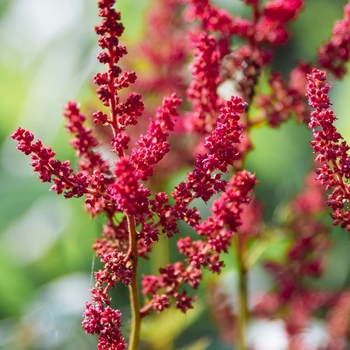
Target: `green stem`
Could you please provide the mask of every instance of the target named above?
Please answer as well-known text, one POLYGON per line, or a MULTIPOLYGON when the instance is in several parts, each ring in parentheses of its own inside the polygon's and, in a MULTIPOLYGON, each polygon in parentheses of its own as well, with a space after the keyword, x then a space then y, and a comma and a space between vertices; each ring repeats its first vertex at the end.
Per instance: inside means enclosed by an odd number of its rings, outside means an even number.
POLYGON ((238 293, 239 291, 239 308, 237 317, 238 329, 238 350, 248 350, 247 346, 246 337, 246 331, 248 318, 247 295, 247 268, 245 262, 244 249, 244 245, 241 238, 237 232, 234 239, 237 256, 238 273, 239 283, 238 293))
POLYGON ((129 241, 132 253, 133 269, 133 275, 131 283, 129 286, 129 292, 131 311, 131 328, 129 342, 128 350, 138 350, 140 335, 141 326, 140 307, 139 297, 138 290, 138 276, 137 272, 138 268, 138 253, 137 246, 136 231, 135 222, 133 217, 128 217, 129 235, 129 241))

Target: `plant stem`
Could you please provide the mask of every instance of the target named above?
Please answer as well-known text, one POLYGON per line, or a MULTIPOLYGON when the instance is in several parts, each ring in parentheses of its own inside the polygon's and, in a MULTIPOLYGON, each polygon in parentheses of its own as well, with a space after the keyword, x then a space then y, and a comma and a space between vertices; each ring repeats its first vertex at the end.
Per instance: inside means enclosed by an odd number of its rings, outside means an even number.
POLYGON ((244 248, 244 243, 241 237, 236 233, 234 238, 235 242, 235 246, 237 255, 238 275, 239 281, 239 289, 238 287, 239 295, 239 307, 237 319, 238 327, 238 350, 248 350, 246 340, 246 331, 248 318, 247 295, 247 268, 245 263, 244 248))
POLYGON ((128 350, 138 350, 138 345, 139 345, 141 325, 140 308, 138 289, 138 276, 137 272, 138 268, 138 257, 137 242, 135 222, 133 217, 128 216, 129 236, 130 246, 132 251, 133 271, 133 275, 131 283, 129 286, 129 294, 131 310, 131 327, 128 350))

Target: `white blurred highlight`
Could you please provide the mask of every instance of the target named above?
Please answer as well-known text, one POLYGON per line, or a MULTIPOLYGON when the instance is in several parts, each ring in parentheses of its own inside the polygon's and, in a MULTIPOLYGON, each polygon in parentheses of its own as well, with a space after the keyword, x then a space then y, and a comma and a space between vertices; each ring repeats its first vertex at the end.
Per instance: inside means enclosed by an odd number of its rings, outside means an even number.
POLYGON ((49 196, 39 200, 33 204, 31 208, 18 221, 8 228, 2 237, 1 244, 5 246, 17 263, 25 265, 33 262, 42 256, 54 243, 59 235, 66 227, 70 220, 70 213, 67 204, 59 198, 49 196))

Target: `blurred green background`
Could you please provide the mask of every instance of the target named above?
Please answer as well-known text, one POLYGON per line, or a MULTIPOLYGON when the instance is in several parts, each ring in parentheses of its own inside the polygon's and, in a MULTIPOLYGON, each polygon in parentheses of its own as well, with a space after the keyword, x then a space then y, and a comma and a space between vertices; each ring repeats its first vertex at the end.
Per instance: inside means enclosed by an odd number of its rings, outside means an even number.
MULTIPOLYGON (((69 139, 63 129, 62 109, 67 100, 78 99, 84 105, 93 96, 92 75, 101 69, 95 58, 98 51, 93 26, 99 22, 95 2, 79 0, 0 0, 0 7, 0 197, 0 350, 40 349, 94 349, 96 345, 95 337, 85 335, 80 326, 85 301, 90 300, 91 272, 94 261, 91 246, 94 237, 99 235, 103 219, 90 220, 82 208, 82 200, 67 200, 48 191, 49 186, 39 182, 28 163, 29 159, 16 150, 14 141, 8 137, 19 126, 30 129, 47 145, 51 145, 61 159, 69 159, 74 163, 74 153, 68 145, 69 139)), ((255 150, 248 158, 248 168, 257 173, 260 183, 256 192, 264 202, 266 219, 272 223, 277 220, 278 211, 302 186, 302 178, 312 167, 312 153, 309 144, 312 135, 305 127, 290 121, 277 130, 262 128, 253 131, 255 150)), ((279 50, 275 66, 286 73, 298 59, 313 60, 318 44, 329 38, 333 21, 342 16, 342 7, 347 1, 309 0, 305 10, 298 21, 292 24, 293 39, 288 46, 279 50)), ((145 325, 145 330, 165 349, 167 339, 174 338, 178 349, 185 348, 185 344, 196 343, 197 348, 226 349, 220 342, 206 306, 203 286, 196 310, 186 319, 178 312, 170 312, 161 319, 145 325), (172 322, 171 327, 164 327, 164 322, 172 322)), ((333 235, 335 243, 330 258, 329 270, 320 283, 328 289, 340 289, 349 285, 350 248, 347 234, 335 228, 333 235)), ((119 0, 118 4, 126 28, 124 42, 133 46, 141 38, 144 26, 143 13, 148 6, 152 6, 152 0, 135 1, 119 0)), ((337 126, 350 143, 350 120, 349 115, 350 77, 343 81, 334 83, 331 97, 338 120, 337 126)), ((126 330, 128 316, 127 291, 120 287, 114 294, 113 300, 125 315, 126 330)), ((222 0, 216 2, 235 12, 246 12, 241 1, 222 0)), ((269 250, 280 249, 273 241, 269 250)), ((170 185, 179 181, 180 175, 170 181, 170 185)))

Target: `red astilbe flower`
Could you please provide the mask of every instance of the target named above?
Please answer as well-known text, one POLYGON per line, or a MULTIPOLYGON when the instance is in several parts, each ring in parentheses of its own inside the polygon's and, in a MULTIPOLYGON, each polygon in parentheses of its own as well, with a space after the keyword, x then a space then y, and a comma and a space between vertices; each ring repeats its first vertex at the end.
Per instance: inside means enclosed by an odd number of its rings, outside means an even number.
POLYGON ((195 59, 192 65, 192 71, 193 79, 187 91, 187 97, 192 102, 193 112, 187 116, 190 129, 194 130, 201 133, 206 134, 210 133, 215 126, 217 113, 222 106, 223 100, 218 96, 217 91, 219 85, 222 81, 219 72, 223 54, 220 49, 220 45, 213 36, 203 33, 198 36, 192 35, 192 42, 196 49, 195 54, 195 59))
POLYGON ((186 0, 185 2, 191 4, 187 10, 186 17, 188 21, 192 21, 196 18, 201 19, 204 29, 210 31, 215 31, 226 37, 235 34, 245 36, 250 28, 250 23, 249 21, 238 16, 234 16, 225 10, 221 9, 215 5, 211 4, 209 0, 186 0))
POLYGON ((305 188, 290 202, 289 213, 283 226, 290 237, 290 244, 286 253, 286 257, 283 262, 267 261, 263 264, 268 272, 275 278, 276 284, 275 290, 265 295, 258 296, 256 305, 253 314, 259 317, 270 317, 277 314, 284 320, 285 326, 289 339, 289 349, 306 349, 302 335, 306 332, 312 321, 320 310, 332 308, 332 293, 317 290, 308 284, 309 278, 319 278, 324 272, 327 260, 327 253, 330 249, 329 228, 322 220, 322 215, 326 210, 325 201, 324 186, 314 178, 314 173, 310 172, 305 179, 305 188))
MULTIPOLYGON (((32 165, 42 181, 49 182, 53 180, 55 184, 51 188, 59 194, 63 192, 66 198, 86 196, 85 206, 93 216, 103 212, 107 215, 107 223, 104 228, 102 239, 96 240, 94 247, 105 268, 95 273, 96 285, 91 291, 93 304, 87 303, 84 315, 83 327, 87 333, 97 333, 99 337, 98 348, 102 350, 113 349, 125 349, 126 345, 119 330, 122 324, 120 311, 111 309, 108 293, 120 281, 126 285, 130 284, 137 266, 137 243, 134 214, 141 223, 145 216, 149 215, 148 202, 149 190, 144 188, 139 178, 146 175, 136 171, 138 167, 125 154, 130 138, 125 132, 126 126, 135 125, 144 108, 139 94, 131 93, 123 103, 117 92, 127 87, 137 79, 134 72, 123 72, 117 65, 120 58, 126 54, 125 46, 119 45, 119 39, 124 29, 120 21, 120 14, 113 9, 115 1, 101 0, 97 3, 100 9, 99 16, 103 18, 101 24, 95 27, 96 33, 100 35, 99 44, 103 51, 97 56, 100 63, 107 64, 107 72, 95 74, 94 81, 98 86, 97 93, 103 105, 110 108, 110 116, 100 110, 93 114, 94 122, 112 126, 113 134, 112 147, 119 157, 112 172, 108 163, 96 149, 99 143, 92 133, 92 129, 84 126, 86 118, 80 111, 79 105, 75 102, 68 103, 64 114, 67 120, 66 130, 73 135, 71 143, 79 160, 78 165, 79 171, 75 174, 67 161, 63 163, 54 159, 55 153, 49 148, 43 147, 40 140, 33 143, 34 135, 20 128, 11 136, 18 141, 18 148, 28 155, 32 154, 32 165), (117 224, 115 215, 120 212, 126 217, 117 224)), ((159 125, 166 124, 165 128, 171 123, 167 121, 171 116, 174 109, 168 104, 168 109, 163 105, 163 118, 159 117, 159 125)), ((152 164, 157 163, 161 157, 159 156, 152 164)), ((170 100, 179 103, 175 98, 170 100)))
MULTIPOLYGON (((325 211, 324 186, 314 179, 313 172, 307 176, 305 183, 305 189, 294 198, 290 204, 286 222, 282 223, 282 228, 291 235, 290 244, 286 253, 286 259, 282 262, 266 261, 265 266, 275 279, 276 287, 271 292, 259 292, 255 294, 250 290, 249 300, 251 300, 250 313, 251 318, 266 319, 278 317, 283 319, 290 342, 290 349, 302 350, 304 347, 294 346, 295 342, 308 328, 312 319, 319 310, 332 307, 332 293, 319 292, 308 286, 306 281, 310 278, 316 278, 321 275, 325 266, 326 253, 330 247, 329 240, 329 227, 319 220, 319 216, 325 211)), ((232 343, 235 331, 231 324, 237 324, 237 309, 232 306, 232 295, 219 280, 212 285, 211 294, 212 299, 211 303, 212 312, 222 338, 228 343, 232 343)), ((261 213, 257 212, 250 216, 241 216, 241 219, 249 219, 253 222, 244 223, 238 229, 237 234, 247 240, 256 238, 255 226, 260 226, 262 221, 261 213), (251 230, 246 230, 247 226, 254 226, 251 230)), ((244 210, 248 210, 250 206, 243 206, 244 210)), ((255 241, 250 240, 247 245, 255 241)))
MULTIPOLYGON (((195 298, 186 287, 197 289, 203 277, 203 269, 219 274, 224 266, 221 254, 228 252, 234 235, 239 235, 238 260, 245 270, 251 242, 259 242, 262 228, 261 209, 251 198, 257 181, 254 175, 243 169, 246 155, 251 148, 249 133, 254 124, 244 99, 264 112, 262 119, 277 127, 293 113, 298 120, 306 121, 303 83, 310 66, 301 62, 291 74, 287 84, 279 73, 272 73, 270 83, 272 94, 254 98, 261 71, 271 61, 273 50, 289 38, 288 23, 297 18, 304 5, 302 0, 282 1, 243 0, 252 10, 251 20, 232 15, 205 0, 159 0, 159 4, 165 4, 168 10, 153 16, 154 28, 166 28, 174 10, 181 15, 182 3, 188 4, 188 20, 199 19, 200 28, 194 28, 189 36, 195 49, 194 62, 191 67, 193 79, 186 92, 192 106, 181 126, 188 123, 191 130, 191 145, 200 140, 200 151, 194 158, 186 154, 186 162, 194 162, 194 168, 170 195, 160 191, 161 185, 149 190, 165 178, 156 174, 157 167, 170 151, 170 135, 176 128, 175 124, 181 100, 177 97, 185 94, 182 66, 188 49, 186 40, 181 40, 184 26, 157 57, 154 44, 165 39, 170 30, 159 33, 152 47, 145 45, 144 50, 160 74, 139 85, 144 90, 149 83, 149 97, 171 87, 178 93, 166 97, 143 135, 139 137, 134 147, 129 146, 137 139, 130 129, 135 130, 145 108, 140 94, 133 92, 125 96, 123 91, 136 82, 136 72, 122 70, 118 63, 128 50, 118 42, 124 30, 119 12, 114 9, 115 0, 98 0, 101 24, 95 27, 102 52, 98 54, 98 60, 107 70, 94 76, 98 96, 104 107, 92 115, 94 124, 111 127, 113 133, 110 144, 116 160, 111 166, 98 150, 99 144, 90 127, 85 126, 86 119, 77 102, 70 102, 65 106, 66 128, 72 138, 71 144, 78 159, 78 171, 74 172, 68 161, 64 162, 55 159, 55 152, 34 140, 33 134, 20 128, 11 136, 18 141, 18 149, 32 157, 32 165, 43 182, 54 182, 52 189, 68 198, 86 196, 85 207, 92 216, 102 214, 106 220, 101 238, 96 239, 93 247, 103 266, 94 273, 96 282, 91 291, 91 303, 86 303, 83 324, 84 332, 98 335, 98 349, 126 349, 126 343, 121 333, 122 313, 112 308, 110 292, 120 283, 131 288, 132 326, 152 311, 160 312, 173 305, 184 313, 193 306, 195 298), (146 259, 160 233, 170 238, 179 233, 178 223, 181 219, 199 235, 177 238, 177 248, 183 259, 159 268, 159 276, 143 276, 142 289, 146 301, 144 307, 139 308, 137 272, 140 257, 146 259), (232 97, 227 101, 217 93, 224 80, 233 80, 241 97, 232 97), (208 202, 214 195, 218 195, 211 208, 211 215, 204 221, 193 203, 196 198, 208 202), (232 45, 237 37, 245 43, 232 51, 232 45), (235 174, 228 178, 223 176, 231 171, 235 174)), ((334 120, 327 94, 329 89, 319 71, 313 71, 308 88, 309 103, 317 110, 311 116, 310 127, 314 129, 315 139, 312 143, 320 165, 317 171, 319 181, 307 180, 308 189, 293 202, 294 215, 283 227, 292 235, 285 262, 267 262, 266 267, 277 280, 277 288, 255 312, 272 317, 272 312, 283 314, 291 340, 300 335, 315 311, 332 303, 337 306, 330 327, 335 341, 344 337, 344 328, 347 324, 338 308, 349 305, 348 295, 333 299, 306 287, 302 279, 321 276, 325 266, 324 252, 329 248, 328 229, 314 218, 323 211, 322 184, 332 191, 326 204, 332 207, 334 223, 350 229, 348 200, 350 195, 348 185, 350 160, 347 155, 348 147, 332 124, 334 120), (339 334, 333 329, 340 319, 343 325, 339 334)), ((136 350, 138 341, 130 336, 131 347, 136 350)), ((180 136, 177 143, 184 142, 180 136)), ((178 23, 171 23, 173 29, 178 23)))
POLYGON ((137 166, 136 170, 142 180, 146 181, 149 177, 153 175, 155 165, 158 164, 169 151, 170 147, 168 141, 169 132, 174 130, 174 122, 175 118, 178 114, 176 109, 181 104, 181 100, 177 98, 175 94, 174 94, 169 97, 165 97, 161 108, 158 108, 155 120, 151 121, 146 135, 143 135, 137 143, 139 147, 132 150, 131 161, 137 166))
POLYGON ((202 278, 202 268, 206 268, 215 273, 220 273, 224 264, 220 259, 220 252, 226 252, 231 243, 231 239, 234 233, 241 224, 240 218, 244 205, 248 204, 250 200, 250 194, 256 183, 255 176, 246 171, 242 171, 232 178, 225 192, 213 203, 212 216, 195 227, 202 240, 194 240, 189 237, 185 237, 178 240, 177 245, 180 253, 186 256, 185 260, 187 266, 180 262, 173 264, 169 264, 164 268, 160 268, 160 276, 144 276, 142 284, 143 288, 142 290, 143 294, 153 294, 152 299, 141 311, 142 316, 147 314, 151 308, 159 312, 170 306, 170 297, 175 299, 177 308, 184 312, 193 307, 192 304, 195 299, 193 296, 188 296, 186 290, 178 291, 185 282, 193 288, 197 288, 202 278))
POLYGON ((350 4, 347 4, 344 8, 344 16, 342 20, 336 21, 332 32, 332 36, 330 40, 325 43, 319 48, 318 53, 318 61, 321 67, 327 70, 335 75, 339 79, 343 78, 347 71, 346 64, 350 58, 350 4))
POLYGON ((144 276, 143 283, 143 294, 152 294, 152 300, 141 310, 141 314, 145 315, 152 309, 159 311, 169 307, 170 297, 175 299, 177 307, 185 312, 188 308, 192 307, 193 297, 187 295, 185 291, 178 291, 185 282, 196 289, 202 277, 201 268, 207 268, 214 273, 220 273, 223 263, 220 259, 220 252, 227 252, 232 236, 241 223, 239 219, 242 212, 241 205, 249 203, 249 194, 256 183, 255 176, 246 171, 241 172, 234 176, 229 183, 221 178, 221 172, 228 173, 228 167, 233 165, 240 155, 237 149, 242 130, 239 119, 246 105, 240 97, 232 97, 221 110, 217 124, 211 135, 207 136, 204 141, 204 147, 208 153, 198 155, 194 171, 189 174, 186 181, 177 186, 172 195, 175 200, 174 206, 164 205, 168 198, 163 194, 154 201, 153 207, 159 217, 165 233, 170 237, 178 232, 176 221, 180 219, 185 221, 199 233, 203 240, 193 240, 189 237, 179 239, 177 245, 180 253, 185 255, 187 266, 179 262, 173 265, 169 264, 166 268, 160 269, 160 276, 144 276), (197 208, 187 208, 194 198, 201 198, 207 202, 215 193, 223 191, 222 197, 213 203, 213 217, 199 224, 200 218, 197 208))
POLYGON ((45 148, 40 140, 34 142, 34 134, 19 127, 15 133, 10 137, 18 142, 17 148, 25 154, 27 155, 31 155, 32 160, 31 164, 35 172, 38 172, 38 178, 43 182, 54 182, 54 185, 50 189, 57 192, 58 195, 64 193, 65 198, 80 197, 89 192, 88 187, 88 176, 82 172, 74 173, 73 169, 70 167, 70 163, 67 159, 64 163, 54 158, 56 154, 50 147, 45 148))
POLYGON ((306 74, 311 72, 311 65, 303 62, 299 62, 296 68, 294 68, 290 74, 289 84, 287 84, 280 73, 276 72, 272 72, 268 82, 271 90, 270 94, 257 94, 254 102, 259 109, 260 113, 260 118, 266 120, 269 125, 273 127, 278 127, 293 115, 298 122, 307 122, 309 119, 309 114, 307 108, 307 103, 305 97, 307 80, 306 79, 306 74))
POLYGON ((300 0, 293 0, 289 1, 279 0, 274 0, 266 3, 263 9, 263 15, 259 21, 254 35, 257 42, 266 42, 272 45, 282 45, 286 43, 289 38, 289 33, 285 27, 287 23, 297 18, 304 6, 304 2, 300 0))
POLYGON ((230 100, 226 102, 225 106, 221 108, 221 113, 218 117, 216 126, 212 133, 204 139, 203 143, 206 154, 198 154, 196 159, 195 168, 187 177, 187 183, 179 185, 174 191, 173 196, 177 203, 187 202, 195 198, 201 198, 206 202, 210 199, 215 192, 224 190, 227 182, 221 179, 221 173, 212 174, 215 170, 219 170, 224 173, 228 173, 228 167, 233 165, 240 157, 237 146, 239 144, 243 129, 239 122, 240 116, 244 111, 246 105, 240 97, 232 96, 230 100))
POLYGON ((226 190, 213 204, 211 210, 213 215, 196 227, 199 235, 206 236, 211 247, 211 249, 219 253, 223 251, 227 254, 227 250, 231 243, 231 239, 234 234, 242 224, 241 219, 243 208, 243 204, 247 204, 251 201, 249 195, 253 189, 256 183, 255 175, 251 174, 247 171, 241 171, 231 178, 226 190))
POLYGON ((287 1, 277 0, 267 2, 261 10, 259 7, 259 1, 246 1, 246 4, 252 6, 253 16, 253 21, 229 14, 226 10, 220 9, 215 5, 210 4, 208 0, 186 0, 190 5, 187 15, 188 21, 197 18, 201 20, 205 30, 218 32, 223 36, 229 37, 235 35, 247 39, 251 42, 262 44, 278 45, 285 44, 289 36, 288 32, 285 27, 289 22, 297 18, 304 6, 304 2, 300 0, 287 1))
POLYGON ((107 1, 100 0, 98 4, 100 9, 99 16, 103 18, 102 23, 94 28, 99 37, 99 46, 103 49, 97 57, 101 64, 108 64, 107 72, 101 73, 97 73, 94 78, 95 83, 99 86, 97 93, 103 105, 110 108, 110 114, 109 118, 103 111, 98 111, 93 114, 95 123, 102 123, 106 125, 110 124, 114 133, 114 137, 112 141, 113 150, 120 156, 123 156, 130 139, 124 132, 127 126, 137 124, 137 118, 141 116, 144 106, 141 99, 141 95, 135 93, 131 93, 125 102, 121 102, 118 91, 128 87, 136 81, 136 76, 135 72, 122 72, 121 68, 117 65, 119 61, 127 52, 125 46, 119 45, 119 38, 125 29, 120 21, 120 13, 115 11, 112 7, 115 1, 107 1))
POLYGON ((99 334, 97 348, 100 350, 108 350, 113 349, 118 350, 122 350, 126 349, 127 345, 120 331, 122 324, 121 317, 121 313, 119 310, 115 310, 110 307, 110 300, 107 293, 101 288, 93 288, 91 290, 92 300, 95 304, 86 303, 86 309, 83 315, 84 319, 82 325, 86 332, 90 334, 99 334))
POLYGON ((138 72, 139 79, 136 86, 142 90, 143 97, 148 94, 159 95, 163 96, 175 91, 180 97, 184 90, 185 82, 184 65, 187 61, 189 52, 189 42, 187 38, 187 34, 182 22, 182 0, 157 0, 152 3, 146 15, 147 26, 144 29, 144 35, 143 43, 135 49, 135 54, 140 55, 139 51, 141 50, 142 62, 144 59, 147 65, 147 69, 141 76, 138 72))
POLYGON ((72 101, 66 103, 64 115, 67 121, 66 124, 66 129, 72 136, 70 143, 75 150, 76 148, 76 156, 79 160, 77 163, 80 171, 88 176, 88 180, 90 191, 86 193, 85 208, 93 217, 104 211, 108 202, 110 203, 108 196, 106 196, 107 189, 114 181, 109 162, 103 158, 101 153, 96 150, 96 147, 100 144, 99 142, 92 133, 92 128, 84 125, 87 119, 85 115, 81 113, 79 103, 72 101))
MULTIPOLYGON (((44 182, 50 182, 53 180, 55 184, 50 188, 59 194, 63 192, 66 198, 76 197, 80 197, 84 195, 92 195, 85 200, 91 205, 90 199, 104 195, 98 191, 97 186, 88 186, 94 183, 96 174, 94 171, 90 177, 91 170, 90 166, 86 169, 87 160, 96 159, 93 152, 89 153, 89 146, 85 147, 80 141, 93 139, 86 134, 73 142, 81 156, 87 157, 79 164, 85 169, 74 174, 67 161, 63 162, 54 159, 55 153, 49 148, 43 147, 40 140, 33 143, 34 135, 23 129, 19 128, 11 137, 18 141, 18 148, 26 154, 32 154, 32 165, 35 171, 39 172, 39 178, 44 182)), ((120 311, 112 309, 106 293, 121 279, 125 284, 129 283, 132 272, 130 268, 126 268, 124 259, 113 257, 109 250, 105 247, 99 250, 101 259, 105 264, 105 270, 96 272, 96 288, 92 290, 92 294, 97 296, 93 299, 95 305, 86 302, 86 310, 84 313, 83 327, 87 333, 95 333, 99 334, 99 340, 98 349, 102 350, 113 349, 126 349, 126 344, 119 330, 121 326, 121 315, 120 311), (102 287, 103 283, 107 285, 105 291, 102 287), (115 273, 119 270, 119 274, 115 273)), ((74 110, 76 106, 70 105, 70 110, 74 110)), ((112 208, 106 209, 104 206, 105 211, 109 212, 112 208)), ((68 123, 71 129, 73 129, 72 123, 68 123)), ((80 115, 72 113, 76 116, 80 115)), ((124 257, 124 253, 120 254, 124 257)))
MULTIPOLYGON (((126 48, 120 45, 118 37, 123 33, 123 26, 119 21, 121 15, 113 10, 114 1, 99 1, 100 11, 99 15, 103 18, 101 25, 96 27, 96 32, 100 35, 99 44, 103 50, 98 57, 100 62, 108 66, 106 73, 99 73, 94 76, 95 83, 99 86, 97 92, 102 103, 110 109, 110 117, 101 111, 93 114, 95 123, 101 123, 111 126, 114 134, 111 145, 120 158, 115 164, 113 182, 107 187, 103 198, 108 201, 104 208, 108 219, 104 229, 103 238, 96 240, 94 247, 105 268, 95 273, 96 285, 92 290, 92 300, 95 305, 88 304, 83 325, 86 331, 91 331, 88 327, 91 318, 89 312, 92 308, 99 313, 98 317, 105 319, 104 313, 121 316, 119 310, 111 310, 108 293, 120 281, 126 285, 130 285, 132 279, 136 279, 137 255, 146 258, 151 246, 158 238, 158 232, 146 223, 153 218, 149 207, 150 203, 150 191, 140 182, 146 180, 153 175, 154 167, 164 156, 169 150, 167 139, 174 126, 172 118, 177 115, 176 108, 181 102, 175 95, 164 99, 162 107, 158 111, 156 119, 152 121, 146 135, 141 137, 137 143, 138 147, 133 149, 129 157, 125 153, 129 146, 130 138, 126 131, 126 127, 137 124, 137 120, 141 115, 144 107, 139 94, 131 93, 124 103, 120 99, 119 90, 126 88, 136 80, 136 74, 132 72, 122 72, 117 65, 120 58, 126 54, 126 48), (118 224, 113 216, 118 211, 126 215, 118 224), (135 231, 137 224, 141 226, 140 232, 135 231)), ((115 328, 111 327, 113 321, 103 323, 102 327, 95 332, 99 334, 99 347, 106 348, 117 346, 124 347, 124 341, 119 335, 118 330, 121 325, 121 321, 115 320, 115 328), (117 332, 114 337, 111 332, 117 332)))
POLYGON ((309 105, 315 109, 311 114, 311 118, 309 126, 313 131, 313 135, 314 139, 311 143, 314 151, 317 155, 315 160, 321 164, 316 170, 317 178, 322 184, 326 185, 326 190, 332 191, 328 196, 326 204, 332 208, 333 225, 339 225, 350 232, 350 214, 349 210, 350 188, 348 182, 350 175, 350 159, 347 152, 350 148, 334 125, 336 118, 332 109, 330 109, 331 103, 328 96, 329 91, 331 87, 326 83, 326 73, 314 68, 312 72, 308 77, 307 95, 309 100, 309 105))
MULTIPOLYGON (((217 89, 221 83, 227 80, 232 81, 238 93, 248 102, 252 101, 262 68, 271 61, 273 49, 277 46, 285 44, 290 36, 287 27, 289 22, 297 18, 304 6, 304 2, 300 0, 288 1, 289 2, 278 0, 266 2, 262 7, 258 1, 245 1, 252 9, 252 17, 251 21, 230 14, 205 0, 188 0, 190 5, 187 16, 188 20, 199 19, 202 24, 202 29, 198 29, 197 37, 211 38, 216 47, 211 46, 214 54, 209 55, 210 50, 205 51, 207 56, 199 54, 197 58, 200 65, 200 75, 195 63, 192 71, 194 78, 191 86, 187 91, 189 99, 193 102, 194 110, 190 122, 195 130, 206 130, 200 125, 215 126, 215 115, 220 105, 221 101, 217 94, 217 89), (230 47, 236 35, 248 43, 233 50, 230 47), (213 73, 219 68, 220 76, 216 75, 216 81, 213 73), (210 77, 212 82, 210 85, 206 84, 210 77), (215 42, 212 36, 216 38, 215 42)), ((263 117, 273 126, 277 126, 294 112, 298 120, 304 121, 306 117, 306 110, 304 94, 300 94, 294 87, 287 87, 278 72, 271 76, 270 82, 272 94, 260 96, 256 103, 264 113, 263 117)), ((199 52, 204 51, 204 45, 199 52)))

